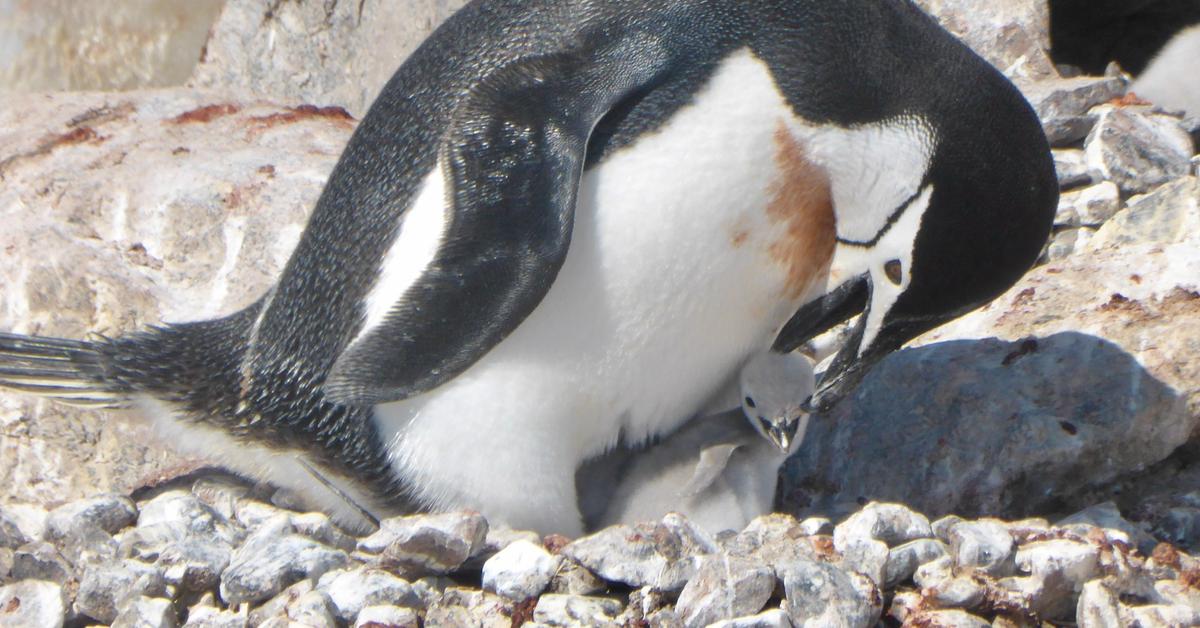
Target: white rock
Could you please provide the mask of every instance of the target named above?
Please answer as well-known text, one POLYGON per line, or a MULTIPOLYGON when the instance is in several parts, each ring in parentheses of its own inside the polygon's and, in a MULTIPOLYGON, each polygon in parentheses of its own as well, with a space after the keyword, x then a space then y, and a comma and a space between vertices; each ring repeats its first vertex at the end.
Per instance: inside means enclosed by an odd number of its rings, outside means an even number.
POLYGON ((129 498, 123 495, 108 494, 69 503, 54 509, 47 514, 45 537, 52 542, 62 541, 74 535, 83 534, 87 529, 96 528, 112 534, 133 523, 139 514, 137 508, 129 498))
POLYGON ((541 546, 526 540, 518 540, 508 545, 485 562, 482 569, 482 582, 483 588, 513 600, 520 601, 537 596, 547 587, 563 559, 559 556, 552 555, 541 546))
POLYGON ((62 627, 66 610, 63 588, 58 584, 44 581, 25 580, 0 587, 0 626, 18 628, 37 626, 49 628, 62 627))
POLYGON ((1014 542, 1007 528, 999 522, 982 520, 959 523, 951 528, 949 533, 951 552, 959 568, 979 568, 994 576, 1002 576, 1011 574, 1014 542))
POLYGON ((942 557, 948 555, 948 550, 945 544, 936 539, 918 539, 892 548, 888 553, 884 571, 883 588, 890 589, 911 577, 919 566, 942 557))
POLYGON ((316 628, 333 628, 337 626, 336 610, 326 594, 317 590, 305 593, 289 603, 287 607, 287 615, 292 621, 316 628))
POLYGON ((540 597, 534 610, 534 621, 552 626, 602 625, 612 621, 620 613, 622 606, 619 601, 611 598, 557 594, 545 594, 540 597))
POLYGON ((712 624, 712 628, 792 628, 793 624, 786 612, 781 609, 771 609, 755 615, 720 621, 712 624))
POLYGON ((800 521, 800 530, 806 535, 821 535, 819 534, 829 535, 833 533, 834 527, 830 519, 823 517, 810 517, 800 521))
POLYGON ((120 613, 112 624, 112 628, 174 628, 178 623, 171 600, 163 598, 154 598, 142 596, 130 602, 120 613))
POLYGON ((354 628, 374 628, 378 627, 397 628, 419 628, 419 617, 413 609, 389 605, 373 605, 365 607, 361 610, 354 624, 354 628))
POLYGON ((840 548, 855 540, 876 540, 884 542, 890 547, 920 538, 931 538, 933 534, 929 521, 925 516, 901 504, 874 502, 867 505, 834 528, 834 544, 840 548))
POLYGON ((248 628, 248 620, 246 615, 230 610, 222 610, 212 606, 195 605, 189 609, 186 622, 183 624, 183 628, 248 628))
POLYGON ((1116 245, 1123 246, 1136 243, 1153 243, 1164 244, 1194 241, 1200 233, 1200 177, 1182 177, 1162 186, 1148 194, 1130 199, 1128 207, 1117 214, 1098 230, 1090 246, 1095 249, 1116 245))
POLYGON ((794 625, 805 628, 816 628, 822 626, 845 626, 849 628, 868 628, 876 624, 882 609, 882 597, 876 587, 867 577, 854 573, 847 573, 827 563, 808 561, 797 561, 787 567, 783 577, 786 600, 785 607, 794 625))
POLYGON ((328 596, 339 619, 351 623, 364 607, 383 603, 401 606, 417 607, 421 605, 421 600, 413 590, 411 584, 407 581, 380 569, 365 567, 361 567, 350 571, 340 570, 326 573, 320 578, 317 589, 328 596))
POLYGON ((383 565, 411 577, 447 574, 457 569, 483 547, 488 527, 486 520, 478 512, 463 511, 446 513, 414 515, 382 520, 379 531, 358 544, 366 552, 384 543, 380 560, 383 565))
POLYGON ((1120 192, 1116 184, 1110 181, 1104 181, 1098 184, 1063 193, 1060 197, 1055 220, 1055 226, 1080 227, 1078 226, 1098 227, 1118 212, 1121 206, 1120 192))
POLYGON ((1100 580, 1094 580, 1085 584, 1078 599, 1076 615, 1076 620, 1080 628, 1107 628, 1121 625, 1120 601, 1117 594, 1108 587, 1106 583, 1100 580))
POLYGON ((636 587, 657 584, 660 576, 668 566, 667 558, 658 553, 652 538, 654 528, 641 524, 634 526, 622 524, 607 528, 574 541, 564 547, 561 554, 579 563, 593 573, 608 581, 619 582, 636 587))
POLYGON ((1187 175, 1190 169, 1190 160, 1195 151, 1191 138, 1179 125, 1176 118, 1105 105, 1099 108, 1099 119, 1085 141, 1085 151, 1088 165, 1094 180, 1105 179, 1115 182, 1126 194, 1144 193, 1175 178, 1187 175))
POLYGON ((1057 148, 1052 150, 1056 173, 1060 188, 1066 189, 1088 184, 1092 181, 1086 162, 1085 153, 1080 149, 1065 149, 1057 148))
POLYGON ((909 625, 920 626, 927 626, 941 628, 991 628, 992 624, 979 617, 958 609, 950 609, 946 610, 933 610, 916 613, 909 620, 909 625))
POLYGON ((262 524, 232 556, 229 566, 221 575, 220 596, 230 604, 261 601, 273 596, 294 582, 306 578, 318 578, 326 572, 344 565, 349 560, 345 553, 293 533, 287 515, 281 515, 272 522, 262 524))
POLYGON ((761 610, 773 593, 776 583, 775 573, 768 567, 748 560, 721 555, 710 555, 702 558, 696 576, 688 581, 681 592, 675 610, 688 628, 708 626, 715 622, 755 613, 761 610))
POLYGON ((1016 553, 1016 565, 1024 572, 1044 578, 1063 578, 1072 584, 1077 591, 1082 589, 1083 584, 1097 576, 1100 572, 1099 549, 1092 544, 1078 542, 1066 539, 1053 539, 1029 543, 1019 548, 1016 553))

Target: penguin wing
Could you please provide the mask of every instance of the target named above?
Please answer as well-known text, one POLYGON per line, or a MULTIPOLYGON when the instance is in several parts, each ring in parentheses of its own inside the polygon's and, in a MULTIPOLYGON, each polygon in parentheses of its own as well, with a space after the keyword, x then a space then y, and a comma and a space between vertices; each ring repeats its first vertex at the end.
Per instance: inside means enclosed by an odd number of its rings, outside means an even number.
POLYGON ((565 259, 571 236, 578 185, 584 169, 588 139, 602 117, 631 93, 648 88, 670 65, 662 48, 630 40, 628 36, 601 46, 519 59, 491 73, 462 98, 444 137, 437 163, 447 183, 447 223, 439 250, 416 282, 376 327, 364 331, 337 359, 325 382, 324 391, 332 401, 358 405, 403 399, 434 388, 466 370, 515 329, 545 297, 565 259))
POLYGON ((739 445, 725 443, 705 448, 701 453, 692 476, 683 489, 681 495, 688 497, 693 497, 700 494, 714 483, 726 469, 730 458, 739 445))

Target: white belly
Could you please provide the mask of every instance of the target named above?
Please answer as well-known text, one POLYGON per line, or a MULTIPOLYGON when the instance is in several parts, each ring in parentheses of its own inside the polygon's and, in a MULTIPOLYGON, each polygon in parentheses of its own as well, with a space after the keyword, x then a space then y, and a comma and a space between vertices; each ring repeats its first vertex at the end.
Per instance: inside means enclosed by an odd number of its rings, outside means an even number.
POLYGON ((605 450, 622 437, 631 442, 668 431, 693 415, 737 369, 750 352, 764 349, 813 285, 824 285, 823 264, 797 287, 795 218, 782 215, 776 202, 781 192, 780 128, 795 121, 760 61, 745 53, 730 58, 696 99, 663 128, 615 154, 585 175, 580 191, 571 246, 563 268, 546 297, 522 325, 466 372, 435 390, 408 400, 376 406, 376 420, 399 474, 410 482, 416 495, 434 508, 474 507, 496 521, 547 532, 578 533, 580 523, 575 501, 574 472, 581 461, 605 450))

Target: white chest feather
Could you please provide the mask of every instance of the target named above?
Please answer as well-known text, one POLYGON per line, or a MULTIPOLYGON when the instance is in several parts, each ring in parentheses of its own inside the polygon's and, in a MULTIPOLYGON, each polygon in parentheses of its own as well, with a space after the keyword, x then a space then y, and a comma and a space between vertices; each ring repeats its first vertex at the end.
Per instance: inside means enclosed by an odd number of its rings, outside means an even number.
MULTIPOLYGON (((663 126, 586 173, 580 188, 571 246, 563 268, 547 296, 518 329, 459 377, 422 396, 376 407, 377 423, 401 475, 411 480, 421 499, 436 507, 472 507, 508 524, 570 534, 580 530, 574 491, 574 470, 583 459, 601 452, 623 437, 633 442, 671 429, 692 415, 741 364, 749 353, 766 348, 800 301, 814 288, 823 288, 834 237, 828 184, 822 171, 805 160, 805 151, 787 129, 797 123, 763 64, 746 52, 730 57, 695 99, 663 126)), ((436 197, 421 197, 416 207, 435 207, 436 197)), ((406 280, 411 274, 400 268, 384 272, 406 280)), ((445 193, 432 184, 425 195, 445 193)))

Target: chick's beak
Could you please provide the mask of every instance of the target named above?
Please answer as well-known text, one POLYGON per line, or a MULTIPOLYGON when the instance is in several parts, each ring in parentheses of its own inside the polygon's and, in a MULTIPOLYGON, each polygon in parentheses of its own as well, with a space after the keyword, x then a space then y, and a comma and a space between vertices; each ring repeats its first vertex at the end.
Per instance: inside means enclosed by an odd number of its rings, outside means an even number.
POLYGON ((785 454, 790 452, 790 448, 793 438, 793 433, 794 427, 790 428, 786 424, 774 424, 767 430, 767 434, 770 440, 781 452, 785 454))

